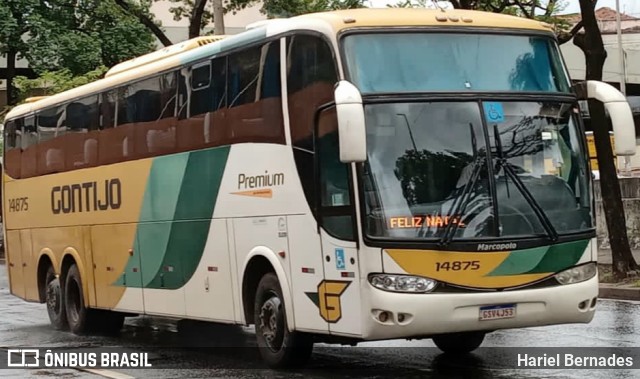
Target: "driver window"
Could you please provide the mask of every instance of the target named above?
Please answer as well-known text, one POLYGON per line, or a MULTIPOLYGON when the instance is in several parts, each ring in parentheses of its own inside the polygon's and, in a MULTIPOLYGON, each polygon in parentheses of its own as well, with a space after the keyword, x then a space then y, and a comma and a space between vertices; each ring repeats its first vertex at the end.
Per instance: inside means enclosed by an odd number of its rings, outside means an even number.
POLYGON ((353 221, 353 209, 351 205, 349 178, 349 165, 341 162, 339 158, 339 148, 337 118, 334 107, 321 113, 319 118, 317 136, 319 180, 321 215, 321 224, 328 233, 337 238, 348 240, 354 240, 353 221))

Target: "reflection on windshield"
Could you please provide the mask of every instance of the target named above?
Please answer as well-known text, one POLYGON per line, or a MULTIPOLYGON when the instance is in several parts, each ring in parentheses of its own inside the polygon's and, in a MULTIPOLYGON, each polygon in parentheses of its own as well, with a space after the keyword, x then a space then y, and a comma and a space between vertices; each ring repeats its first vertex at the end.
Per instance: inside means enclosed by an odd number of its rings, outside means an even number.
MULTIPOLYGON (((495 157, 500 152, 525 188, 524 194, 513 196, 509 193, 510 180, 505 170, 496 171, 496 183, 501 206, 507 207, 529 220, 533 220, 533 210, 522 198, 528 191, 542 209, 557 232, 569 232, 583 230, 591 226, 590 203, 586 177, 587 170, 575 123, 574 109, 570 104, 523 102, 504 102, 504 121, 491 123, 489 129, 490 139, 495 157)), ((531 224, 531 229, 538 231, 543 227, 540 222, 531 224)))
POLYGON ((570 88, 560 57, 556 43, 548 37, 487 34, 424 33, 380 33, 347 35, 344 40, 345 57, 350 79, 363 93, 447 91, 520 91, 569 92, 570 88))
POLYGON ((483 159, 487 154, 479 108, 476 103, 405 103, 372 105, 365 106, 368 129, 367 143, 369 156, 365 169, 365 196, 367 207, 367 226, 369 235, 405 238, 439 238, 443 236, 448 225, 457 224, 456 235, 468 237, 490 236, 493 217, 493 210, 489 189, 487 169, 483 159), (465 189, 470 200, 464 210, 459 206, 465 189), (467 185, 473 175, 478 176, 472 189, 467 185))
POLYGON ((527 102, 430 102, 375 104, 366 105, 368 161, 364 164, 364 177, 366 213, 366 230, 369 236, 396 238, 434 238, 446 242, 452 238, 547 235, 552 237, 555 233, 581 231, 591 227, 590 207, 586 163, 572 114, 575 108, 566 104, 527 102), (490 179, 487 159, 490 155, 494 177, 490 179), (498 202, 493 204, 491 182, 498 202), (495 107, 497 117, 491 117, 491 107, 495 107))

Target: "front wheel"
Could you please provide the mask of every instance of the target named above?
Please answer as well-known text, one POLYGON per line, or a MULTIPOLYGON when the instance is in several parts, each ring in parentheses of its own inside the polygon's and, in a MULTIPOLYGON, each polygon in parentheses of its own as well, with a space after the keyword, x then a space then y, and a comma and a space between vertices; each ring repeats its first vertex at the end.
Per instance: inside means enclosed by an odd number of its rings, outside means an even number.
POLYGON ((297 332, 289 332, 281 288, 277 276, 273 273, 266 273, 260 281, 256 293, 254 312, 254 317, 256 336, 258 347, 263 360, 272 368, 284 368, 304 365, 311 355, 313 347, 313 340, 311 336, 297 332))
POLYGON ((478 348, 482 343, 485 336, 485 332, 463 332, 459 333, 452 333, 435 336, 432 339, 436 346, 445 353, 460 354, 466 354, 478 348))

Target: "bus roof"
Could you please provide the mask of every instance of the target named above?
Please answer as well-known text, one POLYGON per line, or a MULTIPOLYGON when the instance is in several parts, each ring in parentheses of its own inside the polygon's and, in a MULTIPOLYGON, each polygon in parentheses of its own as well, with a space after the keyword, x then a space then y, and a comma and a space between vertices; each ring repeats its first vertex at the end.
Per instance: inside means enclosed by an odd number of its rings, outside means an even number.
POLYGON ((293 20, 297 18, 307 19, 309 18, 322 19, 330 23, 334 30, 338 32, 345 29, 359 27, 427 26, 468 27, 484 27, 539 30, 549 32, 553 31, 551 26, 545 23, 520 17, 488 12, 465 10, 442 10, 407 8, 362 8, 358 9, 343 10, 302 15, 288 20, 293 20))
MULTIPOLYGON (((137 59, 113 67, 109 76, 91 83, 14 108, 7 114, 6 119, 18 117, 51 106, 67 102, 86 96, 99 93, 119 85, 179 67, 186 64, 264 39, 269 36, 293 30, 317 30, 335 34, 347 29, 366 27, 407 27, 416 26, 456 27, 461 28, 468 27, 510 29, 521 29, 552 32, 551 26, 545 23, 513 16, 484 12, 464 10, 439 10, 400 8, 384 8, 374 9, 365 8, 308 14, 285 19, 277 20, 254 27, 244 32, 209 43, 156 60, 150 59, 149 63, 137 66, 137 59)), ((153 59, 162 53, 150 53, 153 59)))

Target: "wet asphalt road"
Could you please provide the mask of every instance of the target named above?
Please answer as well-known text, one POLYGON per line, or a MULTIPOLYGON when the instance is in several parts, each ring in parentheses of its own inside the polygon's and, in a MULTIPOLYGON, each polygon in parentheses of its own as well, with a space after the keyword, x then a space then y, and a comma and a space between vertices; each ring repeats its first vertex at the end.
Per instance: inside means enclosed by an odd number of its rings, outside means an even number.
MULTIPOLYGON (((305 369, 294 371, 276 371, 264 369, 255 349, 255 338, 250 328, 208 326, 190 322, 178 324, 174 321, 140 317, 128 319, 120 337, 76 336, 67 332, 56 331, 50 328, 44 305, 25 302, 9 294, 6 267, 0 264, 0 350, 13 347, 88 347, 105 346, 122 347, 130 351, 149 352, 152 365, 163 365, 162 369, 113 369, 96 374, 73 369, 0 369, 0 378, 97 378, 101 376, 124 379, 133 378, 255 378, 259 377, 278 378, 331 378, 338 377, 361 378, 393 377, 452 378, 640 378, 640 370, 623 370, 515 369, 500 363, 499 357, 484 351, 463 358, 453 359, 440 354, 430 340, 408 341, 400 340, 365 343, 355 347, 316 345, 313 356, 305 369)), ((554 347, 640 347, 640 303, 602 300, 592 323, 500 331, 488 335, 483 346, 494 347, 521 347, 525 346, 554 347)))

